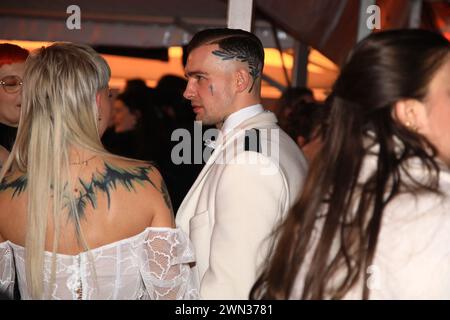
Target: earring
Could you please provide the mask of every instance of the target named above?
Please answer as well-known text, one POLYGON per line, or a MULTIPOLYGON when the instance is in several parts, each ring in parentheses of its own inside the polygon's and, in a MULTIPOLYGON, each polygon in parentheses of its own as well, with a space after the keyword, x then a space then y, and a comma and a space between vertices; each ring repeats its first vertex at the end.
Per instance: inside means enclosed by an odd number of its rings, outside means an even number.
POLYGON ((419 131, 418 130, 418 127, 415 125, 408 121, 405 124, 407 128, 415 132, 419 131))

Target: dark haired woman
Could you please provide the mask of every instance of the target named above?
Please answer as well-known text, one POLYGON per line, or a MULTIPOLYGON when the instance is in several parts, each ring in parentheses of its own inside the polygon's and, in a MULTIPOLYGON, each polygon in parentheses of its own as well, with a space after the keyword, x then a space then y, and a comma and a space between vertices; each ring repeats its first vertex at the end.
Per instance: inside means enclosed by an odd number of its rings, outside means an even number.
POLYGON ((450 173, 448 169, 450 162, 450 46, 447 39, 437 34, 422 30, 395 30, 372 34, 356 46, 336 82, 332 94, 330 120, 323 147, 311 167, 302 195, 277 233, 270 261, 252 290, 252 297, 274 299, 300 298, 305 299, 425 299, 450 299, 450 173))

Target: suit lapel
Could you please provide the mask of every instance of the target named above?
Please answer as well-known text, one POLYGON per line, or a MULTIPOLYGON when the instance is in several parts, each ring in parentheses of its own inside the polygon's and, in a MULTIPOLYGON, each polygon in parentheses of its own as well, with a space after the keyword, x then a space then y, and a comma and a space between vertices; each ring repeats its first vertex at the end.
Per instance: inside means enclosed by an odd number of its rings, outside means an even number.
POLYGON ((268 126, 272 126, 276 124, 277 120, 274 114, 271 112, 266 111, 255 116, 241 123, 240 125, 225 136, 219 136, 216 149, 213 152, 202 170, 182 202, 177 212, 177 220, 187 218, 185 215, 192 216, 195 212, 188 211, 188 206, 192 203, 191 199, 197 194, 201 186, 204 182, 208 173, 209 173, 219 156, 221 156, 228 146, 235 141, 239 134, 244 134, 245 130, 255 127, 268 126))

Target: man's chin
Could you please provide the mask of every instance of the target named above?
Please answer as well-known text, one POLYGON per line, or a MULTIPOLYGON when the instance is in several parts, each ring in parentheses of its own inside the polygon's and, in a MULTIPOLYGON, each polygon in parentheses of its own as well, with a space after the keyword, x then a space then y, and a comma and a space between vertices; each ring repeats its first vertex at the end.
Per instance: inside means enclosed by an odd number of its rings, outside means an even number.
POLYGON ((206 119, 202 117, 199 117, 197 114, 196 118, 196 121, 200 121, 202 124, 203 125, 208 125, 206 126, 214 125, 217 123, 208 119, 206 119))
POLYGON ((203 123, 204 123, 205 119, 199 114, 196 114, 195 120, 198 121, 199 121, 203 123))

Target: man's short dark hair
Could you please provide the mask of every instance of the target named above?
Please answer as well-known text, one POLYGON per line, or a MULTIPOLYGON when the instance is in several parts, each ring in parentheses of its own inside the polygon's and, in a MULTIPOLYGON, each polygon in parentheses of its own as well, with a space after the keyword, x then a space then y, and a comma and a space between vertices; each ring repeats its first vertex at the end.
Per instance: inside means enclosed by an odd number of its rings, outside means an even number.
POLYGON ((239 29, 218 28, 216 29, 206 29, 196 33, 189 43, 187 49, 187 54, 189 55, 191 51, 201 46, 217 44, 220 50, 214 50, 212 53, 224 60, 237 60, 243 62, 247 62, 249 67, 249 72, 253 79, 253 84, 249 91, 251 91, 254 83, 257 78, 261 77, 262 71, 264 64, 264 49, 260 39, 253 34, 249 32, 239 29))

